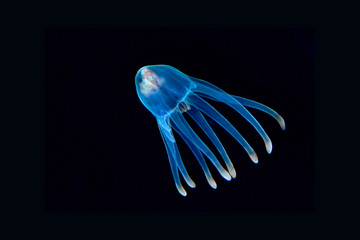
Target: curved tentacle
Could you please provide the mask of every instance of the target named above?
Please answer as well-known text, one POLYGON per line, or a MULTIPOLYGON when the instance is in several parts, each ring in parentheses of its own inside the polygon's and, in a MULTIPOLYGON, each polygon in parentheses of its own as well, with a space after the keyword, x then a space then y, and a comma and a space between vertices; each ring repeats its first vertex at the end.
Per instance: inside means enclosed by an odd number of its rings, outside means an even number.
POLYGON ((176 142, 171 141, 164 132, 165 131, 166 131, 160 124, 159 126, 160 132, 164 143, 170 164, 171 169, 172 173, 175 183, 176 187, 178 191, 182 196, 186 196, 187 194, 180 181, 177 165, 174 157, 175 153, 174 150, 175 152, 174 144, 176 144, 176 142))
POLYGON ((199 110, 193 108, 187 112, 202 129, 213 143, 223 158, 226 164, 228 170, 233 178, 237 177, 236 176, 236 172, 233 165, 226 152, 223 146, 215 133, 204 117, 199 110))
POLYGON ((223 91, 219 91, 213 87, 209 87, 209 83, 205 84, 201 82, 197 82, 196 87, 196 88, 192 90, 195 92, 200 92, 206 95, 215 96, 220 101, 228 105, 238 112, 240 114, 253 126, 260 135, 262 138, 265 144, 268 153, 271 153, 272 149, 272 143, 270 139, 262 127, 258 122, 246 108, 232 97, 232 96, 223 91))
POLYGON ((258 158, 255 152, 252 148, 242 136, 225 117, 224 117, 215 109, 208 103, 200 97, 195 94, 189 94, 188 100, 192 106, 203 112, 210 117, 220 125, 234 137, 243 147, 248 154, 251 159, 254 163, 258 163, 258 158))
POLYGON ((284 119, 275 111, 272 109, 258 102, 252 100, 237 96, 232 95, 232 97, 236 99, 239 103, 245 106, 257 109, 266 113, 273 117, 279 124, 283 131, 286 128, 284 119))
MULTIPOLYGON (((247 107, 254 108, 264 112, 268 114, 274 118, 279 124, 283 131, 284 129, 285 131, 285 122, 283 118, 275 111, 269 107, 262 104, 253 100, 248 99, 241 97, 233 95, 230 95, 234 98, 241 104, 247 107)), ((202 84, 214 89, 220 92, 225 92, 221 89, 212 84, 202 80, 192 77, 190 77, 194 82, 202 84)), ((220 100, 210 95, 199 93, 198 94, 205 97, 206 97, 215 101, 219 101, 220 100)))
POLYGON ((182 161, 176 142, 174 138, 173 133, 171 129, 171 125, 168 125, 168 129, 163 129, 163 128, 160 124, 162 131, 162 132, 165 136, 167 141, 170 141, 170 143, 168 143, 169 149, 170 149, 174 159, 177 167, 180 171, 185 180, 190 187, 195 188, 196 185, 190 177, 182 161), (171 136, 169 140, 168 134, 169 135, 171 136), (166 134, 164 134, 164 131, 166 131, 166 134), (167 130, 170 129, 170 131, 167 130))
POLYGON ((177 166, 185 180, 190 187, 195 188, 196 184, 194 182, 190 177, 184 165, 179 152, 176 142, 172 145, 174 145, 175 156, 174 156, 177 166))
POLYGON ((216 158, 215 156, 193 130, 181 114, 177 112, 174 112, 171 116, 171 118, 172 122, 176 125, 179 130, 183 132, 185 136, 207 156, 217 169, 222 176, 227 180, 231 180, 231 177, 229 173, 224 169, 216 158))
POLYGON ((162 132, 165 135, 169 141, 174 142, 175 142, 175 140, 172 132, 171 127, 169 123, 169 117, 162 116, 157 118, 157 122, 159 126, 159 129, 161 126, 162 132))
POLYGON ((202 168, 206 178, 211 187, 215 189, 217 188, 217 185, 211 174, 209 169, 205 161, 205 160, 200 151, 191 141, 182 131, 178 129, 176 125, 173 126, 173 127, 175 131, 179 134, 191 150, 198 161, 201 167, 202 168))

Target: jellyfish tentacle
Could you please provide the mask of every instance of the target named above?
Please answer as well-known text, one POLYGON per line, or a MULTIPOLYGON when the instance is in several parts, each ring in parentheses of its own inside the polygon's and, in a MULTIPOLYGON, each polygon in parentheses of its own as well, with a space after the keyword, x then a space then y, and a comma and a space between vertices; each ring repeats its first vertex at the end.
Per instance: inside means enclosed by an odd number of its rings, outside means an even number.
POLYGON ((162 131, 165 135, 167 139, 172 143, 168 146, 170 146, 171 152, 175 161, 176 165, 180 171, 185 180, 190 187, 195 188, 195 186, 196 186, 194 182, 190 177, 182 161, 176 142, 173 135, 169 121, 164 118, 166 120, 162 121, 166 124, 167 127, 165 129, 160 123, 159 126, 164 131, 162 131))
POLYGON ((182 196, 186 196, 187 194, 180 181, 177 165, 174 156, 174 143, 176 144, 176 142, 173 142, 165 135, 164 131, 167 131, 163 127, 159 125, 160 132, 163 139, 163 140, 166 150, 170 164, 171 169, 172 173, 175 183, 176 187, 178 191, 182 196))
POLYGON ((177 112, 174 112, 171 116, 171 118, 172 122, 176 125, 179 130, 183 132, 185 136, 207 156, 217 169, 222 176, 227 180, 231 180, 231 177, 229 173, 224 169, 216 158, 215 156, 205 144, 198 136, 193 130, 181 114, 177 112))
POLYGON ((195 109, 191 109, 191 110, 187 112, 202 129, 213 143, 223 158, 227 167, 228 170, 233 178, 236 178, 236 172, 232 163, 228 155, 220 141, 215 133, 204 117, 199 110, 195 109))
POLYGON ((184 165, 179 152, 176 142, 175 142, 172 144, 174 149, 173 153, 175 154, 174 156, 177 166, 185 180, 190 187, 195 188, 196 184, 194 182, 190 177, 184 165))
POLYGON ((260 103, 253 100, 248 99, 241 97, 233 95, 231 96, 234 98, 241 104, 248 107, 257 109, 266 113, 273 117, 279 124, 283 131, 286 128, 284 119, 275 111, 272 109, 260 103))
POLYGON ((272 143, 270 139, 263 128, 262 127, 252 114, 240 103, 230 95, 223 91, 219 91, 213 87, 210 87, 209 84, 205 84, 198 82, 196 87, 193 92, 200 92, 204 94, 212 96, 218 98, 219 101, 224 103, 230 106, 231 107, 246 119, 256 130, 259 133, 263 140, 265 144, 268 153, 270 154, 272 150, 272 143))
POLYGON ((170 124, 169 123, 169 117, 167 116, 157 117, 157 122, 159 126, 160 129, 160 126, 163 131, 163 133, 171 142, 175 142, 175 140, 172 133, 170 124))
POLYGON ((217 188, 217 185, 211 174, 209 169, 205 161, 205 160, 200 151, 183 133, 182 131, 178 129, 176 125, 172 126, 175 130, 182 138, 188 146, 195 156, 204 172, 206 178, 210 186, 215 189, 217 188))
MULTIPOLYGON (((206 81, 193 77, 190 76, 188 77, 196 83, 196 86, 201 85, 203 85, 218 91, 220 92, 224 92, 225 94, 225 91, 218 87, 206 81)), ((216 101, 218 101, 217 99, 216 101)))
POLYGON ((258 163, 258 158, 255 152, 252 148, 243 137, 228 120, 224 117, 215 109, 208 103, 200 97, 195 94, 189 94, 188 101, 189 99, 190 104, 196 108, 200 111, 204 113, 215 121, 220 125, 234 137, 243 147, 248 154, 251 159, 254 163, 258 163))
MULTIPOLYGON (((241 104, 247 107, 254 108, 264 112, 268 114, 274 118, 279 124, 282 129, 285 130, 285 122, 283 118, 275 111, 269 107, 253 100, 248 99, 241 97, 233 95, 230 95, 234 98, 241 104)), ((193 81, 199 84, 202 84, 220 92, 222 92, 226 93, 226 92, 212 84, 202 80, 192 77, 190 77, 193 81)), ((210 99, 217 101, 219 101, 220 100, 210 95, 204 94, 199 94, 210 99)))

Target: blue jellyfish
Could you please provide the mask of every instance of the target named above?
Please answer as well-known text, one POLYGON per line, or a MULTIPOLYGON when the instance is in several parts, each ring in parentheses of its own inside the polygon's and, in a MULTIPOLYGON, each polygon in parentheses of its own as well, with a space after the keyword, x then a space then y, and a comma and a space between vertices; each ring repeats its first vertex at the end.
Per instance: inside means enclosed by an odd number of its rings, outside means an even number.
POLYGON ((234 167, 223 146, 215 133, 203 115, 203 113, 220 125, 236 139, 246 151, 253 162, 258 164, 258 157, 252 148, 239 132, 235 129, 233 125, 206 101, 202 98, 206 98, 227 104, 240 114, 253 126, 263 139, 267 152, 270 154, 272 150, 272 142, 262 127, 245 107, 255 108, 264 112, 276 119, 282 129, 285 130, 285 123, 282 117, 276 112, 263 104, 244 98, 228 94, 217 87, 207 82, 187 75, 172 66, 166 65, 151 65, 140 68, 135 77, 136 90, 139 98, 143 104, 156 118, 161 135, 164 142, 176 188, 181 195, 186 196, 187 194, 180 181, 179 172, 181 173, 185 181, 191 188, 195 188, 195 183, 190 177, 182 161, 175 139, 172 129, 174 129, 185 142, 195 156, 201 167, 209 184, 212 188, 216 189, 217 185, 213 178, 205 161, 204 154, 219 172, 223 178, 229 181, 237 176, 234 167), (203 130, 219 152, 225 163, 226 169, 222 166, 213 153, 194 131, 183 116, 182 113, 187 113, 203 130))

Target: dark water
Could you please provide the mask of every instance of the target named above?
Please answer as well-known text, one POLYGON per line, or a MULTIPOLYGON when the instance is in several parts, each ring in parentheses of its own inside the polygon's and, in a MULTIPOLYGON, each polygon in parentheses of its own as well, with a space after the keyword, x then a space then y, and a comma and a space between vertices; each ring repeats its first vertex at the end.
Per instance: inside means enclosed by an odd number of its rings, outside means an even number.
MULTIPOLYGON (((136 28, 114 29, 73 29, 48 29, 45 36, 46 82, 46 187, 45 197, 46 209, 50 211, 83 211, 162 212, 168 211, 209 212, 308 212, 314 210, 315 158, 315 39, 313 29, 269 28, 244 29, 238 28, 216 29, 166 29, 136 28), (141 66, 154 64, 169 64, 189 75, 211 82, 229 93, 258 101, 276 110, 286 121, 287 131, 282 131, 276 121, 264 113, 249 109, 272 139, 273 152, 268 156, 261 138, 251 126, 238 114, 222 104, 211 102, 243 135, 258 154, 259 164, 255 165, 236 141, 215 123, 214 128, 231 158, 237 172, 237 178, 229 182, 222 178, 212 165, 207 163, 218 186, 216 191, 209 186, 197 161, 185 144, 176 135, 181 155, 190 175, 197 185, 195 189, 190 188, 182 181, 188 195, 185 199, 176 191, 164 146, 155 119, 140 102, 135 91, 134 76, 141 66)), ((189 120, 189 122, 220 159, 219 155, 198 127, 189 120)))

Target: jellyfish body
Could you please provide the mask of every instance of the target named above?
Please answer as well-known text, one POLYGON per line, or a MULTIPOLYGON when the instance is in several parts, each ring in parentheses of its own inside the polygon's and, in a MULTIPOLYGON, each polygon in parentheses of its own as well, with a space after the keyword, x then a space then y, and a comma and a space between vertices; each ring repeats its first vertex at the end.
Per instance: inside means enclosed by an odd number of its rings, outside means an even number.
POLYGON ((272 144, 270 139, 264 130, 258 122, 245 107, 255 108, 268 114, 277 120, 283 130, 285 130, 285 123, 282 117, 272 109, 260 103, 251 100, 236 96, 230 95, 219 88, 205 81, 186 75, 175 68, 168 65, 153 65, 140 68, 136 75, 135 80, 136 90, 139 98, 143 104, 156 118, 160 132, 164 142, 176 187, 181 195, 186 196, 187 194, 180 181, 179 172, 190 187, 194 188, 195 184, 189 175, 182 161, 174 136, 173 129, 175 130, 188 146, 198 161, 203 171, 208 182, 212 188, 216 189, 217 185, 210 172, 205 160, 204 155, 206 156, 224 178, 229 181, 236 176, 236 172, 232 163, 219 139, 203 115, 204 114, 219 124, 237 140, 245 150, 254 163, 258 163, 258 158, 255 152, 248 143, 232 124, 207 102, 202 98, 208 98, 226 104, 231 107, 240 114, 253 126, 263 139, 267 152, 270 154, 272 150, 272 144), (187 113, 201 128, 206 134, 219 152, 225 163, 226 169, 222 166, 213 153, 194 131, 184 118, 183 113, 187 113))

